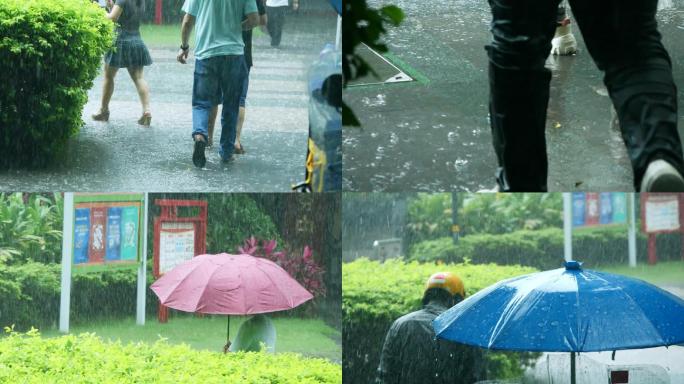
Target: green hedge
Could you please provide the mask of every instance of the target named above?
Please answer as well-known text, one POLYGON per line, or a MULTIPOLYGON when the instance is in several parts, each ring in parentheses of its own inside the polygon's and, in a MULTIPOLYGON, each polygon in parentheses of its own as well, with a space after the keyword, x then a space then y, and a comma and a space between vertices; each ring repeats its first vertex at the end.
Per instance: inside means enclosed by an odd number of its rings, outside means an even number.
MULTIPOLYGON (((458 245, 454 245, 450 237, 445 237, 435 240, 424 241, 411 247, 407 259, 424 262, 462 262, 467 259, 472 263, 494 263, 502 265, 513 264, 525 265, 544 270, 558 268, 562 265, 564 258, 564 243, 563 230, 558 227, 532 231, 526 230, 497 235, 483 234, 465 236, 460 239, 458 245)), ((576 230, 573 234, 573 257, 583 262, 585 267, 590 268, 610 264, 626 264, 628 260, 628 248, 626 227, 604 227, 576 230)), ((665 234, 656 236, 659 260, 681 259, 681 238, 679 234, 665 234)), ((639 262, 647 262, 647 237, 642 234, 637 234, 637 253, 639 262)))
POLYGON ((0 82, 0 128, 0 167, 35 165, 45 166, 51 163, 57 155, 65 151, 68 138, 78 132, 82 124, 82 109, 87 100, 87 91, 92 85, 103 55, 112 44, 113 24, 96 5, 89 0, 1 0, 0 5, 0 82))
MULTIPOLYGON (((381 263, 363 258, 350 263, 344 263, 342 269, 343 296, 342 301, 343 323, 344 383, 367 383, 374 379, 385 334, 394 320, 403 315, 420 308, 425 281, 433 273, 446 270, 456 273, 463 279, 467 295, 471 295, 483 288, 503 279, 523 274, 535 272, 534 268, 515 266, 450 264, 449 265, 421 264, 416 262, 406 263, 399 260, 391 260, 381 263)), ((497 370, 490 365, 490 375, 495 376, 509 376, 513 373, 522 373, 515 371, 511 372, 510 367, 518 367, 518 363, 510 364, 502 363, 495 365, 502 370, 497 370)), ((501 362, 502 354, 490 354, 490 360, 501 362)), ((506 360, 516 359, 518 355, 508 354, 506 360)))
POLYGON ((35 331, 24 334, 10 333, 8 337, 0 337, 0 382, 15 382, 40 384, 50 382, 71 383, 206 383, 272 383, 293 384, 340 383, 342 374, 340 366, 323 359, 305 358, 297 354, 237 353, 224 354, 194 350, 186 345, 173 346, 161 341, 151 344, 139 343, 123 345, 119 343, 104 342, 93 334, 69 335, 56 338, 41 338, 35 331))
MULTIPOLYGON (((57 326, 59 314, 61 267, 55 264, 28 263, 16 266, 0 266, 0 326, 15 325, 17 329, 25 330, 33 326, 41 328, 57 326)), ((134 316, 136 308, 136 299, 137 275, 135 270, 110 270, 101 272, 75 273, 72 280, 71 315, 71 322, 76 324, 103 318, 134 316)), ((148 290, 146 311, 153 314, 156 309, 156 296, 148 290)), ((148 275, 148 287, 153 281, 152 275, 148 275)))

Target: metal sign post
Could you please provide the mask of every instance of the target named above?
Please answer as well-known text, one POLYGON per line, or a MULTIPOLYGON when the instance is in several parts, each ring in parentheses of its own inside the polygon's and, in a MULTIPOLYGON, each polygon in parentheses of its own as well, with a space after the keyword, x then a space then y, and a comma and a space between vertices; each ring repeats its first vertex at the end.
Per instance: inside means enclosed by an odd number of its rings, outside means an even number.
POLYGON ((147 254, 147 240, 148 218, 148 193, 145 193, 143 209, 144 209, 143 216, 143 226, 142 257, 138 269, 136 315, 136 324, 141 325, 145 324, 146 285, 147 268, 146 266, 147 254))
POLYGON ((636 233, 636 211, 635 194, 630 192, 629 197, 629 217, 628 240, 629 267, 636 267, 637 262, 636 233))
POLYGON ((69 333, 70 292, 71 288, 71 269, 72 265, 71 261, 73 237, 74 217, 74 204, 73 193, 67 191, 64 195, 64 210, 63 233, 62 256, 61 294, 60 301, 60 312, 59 329, 61 333, 69 333))
POLYGON ((572 194, 565 192, 563 195, 564 219, 564 255, 565 261, 572 261, 572 228, 573 224, 572 199, 572 194))

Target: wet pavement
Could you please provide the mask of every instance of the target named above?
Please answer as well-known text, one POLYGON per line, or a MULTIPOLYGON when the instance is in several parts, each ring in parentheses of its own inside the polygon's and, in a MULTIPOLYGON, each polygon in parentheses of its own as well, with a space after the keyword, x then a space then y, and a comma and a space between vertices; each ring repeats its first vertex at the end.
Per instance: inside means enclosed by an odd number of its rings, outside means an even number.
MULTIPOLYGON (((395 63, 411 76, 425 79, 408 83, 360 86, 345 90, 345 100, 356 113, 363 125, 362 129, 344 128, 344 190, 371 191, 442 191, 457 190, 474 191, 495 186, 496 157, 492 148, 487 111, 488 93, 487 60, 483 46, 489 42, 490 11, 487 2, 471 0, 444 1, 434 0, 419 2, 396 0, 396 4, 405 10, 406 18, 401 27, 390 29, 387 39, 395 63)), ((580 53, 572 57, 560 57, 547 63, 553 71, 546 136, 549 158, 549 189, 553 191, 600 191, 633 190, 631 169, 619 132, 612 127, 611 104, 602 81, 602 76, 587 53, 580 31, 576 27, 573 32, 579 43, 580 53)), ((684 110, 684 4, 676 0, 671 8, 660 11, 658 17, 665 44, 673 58, 675 82, 679 85, 680 112, 684 110)), ((680 121, 680 135, 684 133, 684 121, 680 121)), ((380 2, 372 0, 376 7, 380 2)))
MULTIPOLYGON (((329 12, 307 17, 291 18, 285 28, 281 49, 272 49, 267 35, 254 39, 254 62, 247 101, 247 114, 243 130, 242 141, 247 152, 226 165, 222 164, 216 146, 207 150, 207 166, 203 169, 196 169, 191 162, 192 147, 191 130, 192 125, 191 104, 194 60, 183 66, 175 61, 176 49, 149 47, 155 64, 145 70, 145 76, 151 88, 152 125, 147 129, 136 124, 142 112, 136 90, 125 69, 118 73, 113 97, 110 107, 111 115, 108 123, 95 122, 89 117, 99 109, 102 90, 102 76, 96 79, 83 112, 85 125, 77 136, 70 140, 67 159, 46 170, 16 170, 0 173, 0 189, 36 191, 70 190, 81 191, 248 191, 252 192, 289 191, 291 186, 303 180, 308 132, 308 97, 306 89, 307 71, 327 42, 335 43, 336 14, 329 12)), ((220 136, 220 120, 213 139, 218 143, 220 136)))

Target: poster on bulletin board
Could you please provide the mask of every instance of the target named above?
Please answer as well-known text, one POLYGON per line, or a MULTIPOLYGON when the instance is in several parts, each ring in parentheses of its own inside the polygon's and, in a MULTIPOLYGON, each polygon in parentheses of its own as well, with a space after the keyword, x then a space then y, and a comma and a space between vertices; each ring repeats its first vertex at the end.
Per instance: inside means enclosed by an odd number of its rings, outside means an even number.
POLYGON ((140 229, 142 225, 142 206, 144 195, 140 194, 77 194, 74 198, 74 225, 73 264, 79 266, 85 266, 130 263, 136 263, 139 259, 141 252, 140 246, 142 242, 140 229))

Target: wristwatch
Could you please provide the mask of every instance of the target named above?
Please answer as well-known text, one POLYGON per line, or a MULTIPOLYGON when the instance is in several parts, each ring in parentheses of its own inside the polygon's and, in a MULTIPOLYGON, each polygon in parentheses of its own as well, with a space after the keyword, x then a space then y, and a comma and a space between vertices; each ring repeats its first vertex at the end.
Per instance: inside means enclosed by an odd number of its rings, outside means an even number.
POLYGON ((181 44, 180 49, 184 51, 188 50, 189 49, 189 45, 185 45, 185 46, 181 44))

